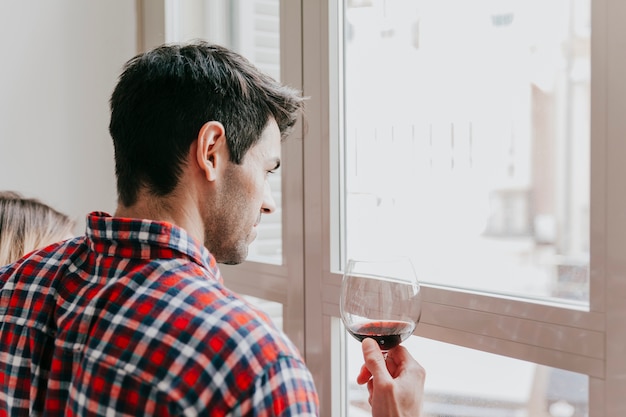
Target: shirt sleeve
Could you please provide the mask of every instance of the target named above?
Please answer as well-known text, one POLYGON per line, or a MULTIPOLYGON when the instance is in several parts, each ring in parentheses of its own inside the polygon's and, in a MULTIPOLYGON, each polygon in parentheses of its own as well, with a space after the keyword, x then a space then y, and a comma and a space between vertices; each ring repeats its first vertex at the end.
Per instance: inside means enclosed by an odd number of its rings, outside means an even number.
POLYGON ((251 396, 250 400, 240 404, 241 408, 241 415, 256 417, 319 417, 319 409, 318 398, 312 376, 307 368, 300 359, 288 356, 281 356, 272 364, 266 368, 264 373, 257 378, 253 387, 254 391, 251 396))

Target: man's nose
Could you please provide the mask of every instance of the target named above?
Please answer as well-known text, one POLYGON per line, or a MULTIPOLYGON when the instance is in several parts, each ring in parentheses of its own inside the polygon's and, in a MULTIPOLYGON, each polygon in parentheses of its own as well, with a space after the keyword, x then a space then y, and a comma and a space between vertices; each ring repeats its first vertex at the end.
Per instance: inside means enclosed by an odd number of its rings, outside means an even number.
POLYGON ((271 188, 268 182, 266 182, 265 187, 264 193, 263 204, 261 208, 262 213, 267 214, 269 214, 275 212, 276 208, 276 204, 271 192, 271 188))

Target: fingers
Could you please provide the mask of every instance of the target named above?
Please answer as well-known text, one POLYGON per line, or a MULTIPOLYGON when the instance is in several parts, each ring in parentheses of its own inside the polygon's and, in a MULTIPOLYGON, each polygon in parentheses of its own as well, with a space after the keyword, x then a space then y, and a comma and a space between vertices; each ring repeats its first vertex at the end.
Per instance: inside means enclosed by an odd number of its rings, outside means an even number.
POLYGON ((393 378, 399 375, 407 364, 413 360, 408 351, 402 346, 398 346, 388 351, 387 355, 386 364, 388 371, 393 378))
POLYGON ((406 348, 402 346, 399 346, 389 351, 387 359, 387 365, 390 373, 394 378, 404 373, 408 373, 411 374, 423 385, 426 376, 424 368, 413 358, 406 348))
POLYGON ((405 347, 401 345, 389 351, 388 352, 387 359, 391 359, 396 364, 405 363, 413 359, 409 352, 405 347))
POLYGON ((362 343, 362 349, 365 363, 361 368, 356 382, 361 385, 370 382, 372 378, 377 378, 379 383, 387 383, 405 373, 409 373, 423 384, 425 377, 425 369, 413 358, 405 347, 401 346, 396 347, 388 351, 386 361, 377 343, 372 339, 366 338, 362 343))
POLYGON ((367 384, 368 394, 368 401, 372 409, 372 416, 417 416, 421 414, 425 376, 425 371, 421 366, 409 353, 403 346, 396 347, 388 352, 386 361, 377 343, 372 339, 363 339, 362 348, 365 365, 363 365, 357 378, 358 384, 367 384))
POLYGON ((357 383, 360 385, 364 384, 370 380, 372 376, 371 372, 369 371, 365 365, 364 364, 361 368, 359 373, 357 377, 357 383))
MULTIPOLYGON (((364 365, 372 376, 380 381, 388 380, 392 379, 387 369, 384 357, 376 341, 370 338, 367 338, 362 341, 362 348, 365 365, 364 365)), ((363 369, 359 376, 364 374, 363 369)))
POLYGON ((360 385, 364 384, 370 380, 372 376, 371 372, 370 372, 366 366, 367 365, 362 365, 362 366, 358 375, 357 376, 357 383, 360 385))

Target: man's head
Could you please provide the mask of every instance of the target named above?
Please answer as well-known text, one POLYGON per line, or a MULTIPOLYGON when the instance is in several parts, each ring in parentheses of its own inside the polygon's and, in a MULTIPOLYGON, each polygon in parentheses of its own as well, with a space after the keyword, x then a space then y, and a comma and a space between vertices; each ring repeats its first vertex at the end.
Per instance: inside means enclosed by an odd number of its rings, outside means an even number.
POLYGON ((257 184, 256 172, 249 172, 253 164, 270 172, 280 160, 280 142, 292 129, 303 106, 303 99, 297 91, 282 85, 258 70, 243 57, 223 47, 199 42, 185 45, 165 45, 134 57, 127 63, 111 98, 111 119, 109 129, 114 141, 118 195, 121 206, 132 207, 143 192, 157 198, 171 195, 177 188, 198 185, 180 183, 197 177, 186 177, 190 163, 199 168, 207 183, 205 201, 199 201, 204 219, 205 243, 219 261, 233 263, 241 262, 247 253, 248 237, 227 235, 233 233, 245 234, 248 226, 247 212, 254 208, 256 216, 272 210, 273 201, 258 201, 257 190, 251 190, 246 198, 245 186, 267 188, 265 184, 257 184), (218 157, 221 165, 213 167, 214 157, 218 157), (272 161, 260 162, 261 157, 272 161), (239 219, 246 215, 246 221, 239 219))

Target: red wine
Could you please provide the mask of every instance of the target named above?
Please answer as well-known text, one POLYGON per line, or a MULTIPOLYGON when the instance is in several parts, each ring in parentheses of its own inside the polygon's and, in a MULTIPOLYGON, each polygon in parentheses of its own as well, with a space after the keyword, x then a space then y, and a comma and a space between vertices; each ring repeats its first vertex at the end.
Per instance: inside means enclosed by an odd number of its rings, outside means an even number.
POLYGON ((368 337, 376 340, 382 350, 388 350, 397 346, 411 335, 415 327, 413 323, 402 321, 389 321, 375 321, 357 324, 348 328, 348 332, 354 336, 357 340, 361 341, 368 337))

